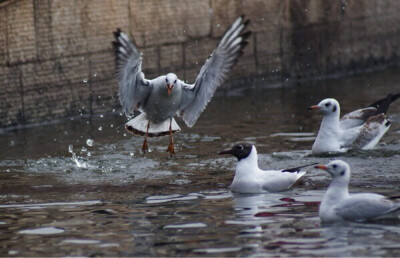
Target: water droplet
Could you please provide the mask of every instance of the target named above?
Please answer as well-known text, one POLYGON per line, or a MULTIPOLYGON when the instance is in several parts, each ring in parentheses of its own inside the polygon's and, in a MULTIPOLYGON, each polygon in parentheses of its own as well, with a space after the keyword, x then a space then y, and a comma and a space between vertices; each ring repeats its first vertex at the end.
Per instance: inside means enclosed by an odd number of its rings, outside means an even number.
POLYGON ((100 118, 103 118, 105 116, 102 114, 101 113, 100 118))
POLYGON ((110 124, 110 127, 113 128, 114 126, 114 124, 110 124))
POLYGON ((86 83, 88 82, 88 79, 82 79, 84 80, 81 82, 86 83))
POLYGON ((87 150, 87 148, 83 147, 81 148, 81 152, 86 152, 87 150))
POLYGON ((129 155, 131 156, 134 156, 134 153, 132 152, 131 151, 129 155))
POLYGON ((222 25, 218 24, 217 23, 217 27, 220 27, 222 25))
POLYGON ((103 131, 101 130, 103 129, 101 125, 98 129, 99 131, 103 131))
POLYGON ((93 76, 96 77, 97 75, 97 73, 94 73, 93 76))
POLYGON ((73 145, 72 144, 68 146, 68 149, 69 153, 73 153, 73 145))
POLYGON ((91 146, 89 147, 93 146, 94 140, 92 139, 87 139, 86 142, 87 146, 91 146))
POLYGON ((87 152, 87 156, 90 157, 92 155, 91 152, 87 152))

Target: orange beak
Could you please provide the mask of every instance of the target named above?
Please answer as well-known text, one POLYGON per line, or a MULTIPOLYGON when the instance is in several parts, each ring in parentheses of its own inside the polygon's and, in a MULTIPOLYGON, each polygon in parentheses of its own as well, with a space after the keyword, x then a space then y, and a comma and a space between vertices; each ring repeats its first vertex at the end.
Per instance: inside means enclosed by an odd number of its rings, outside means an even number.
POLYGON ((167 84, 167 88, 168 96, 170 95, 174 86, 169 84, 167 84))
POLYGON ((320 108, 316 105, 312 105, 314 106, 311 106, 307 109, 310 110, 317 110, 320 108))
POLYGON ((324 165, 316 165, 314 168, 325 170, 329 169, 324 165))

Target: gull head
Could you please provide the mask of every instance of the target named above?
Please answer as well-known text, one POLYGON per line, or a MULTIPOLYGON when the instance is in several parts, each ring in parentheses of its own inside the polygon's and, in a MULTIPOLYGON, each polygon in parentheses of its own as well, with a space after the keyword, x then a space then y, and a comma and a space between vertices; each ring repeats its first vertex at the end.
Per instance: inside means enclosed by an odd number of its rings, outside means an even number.
POLYGON ((337 100, 336 100, 332 98, 328 98, 323 100, 317 105, 314 105, 308 108, 308 110, 316 110, 320 111, 324 115, 336 115, 340 113, 340 106, 337 100))
POLYGON ((325 165, 321 165, 321 164, 315 166, 315 168, 323 170, 327 172, 331 175, 334 180, 338 180, 346 182, 348 182, 350 178, 350 166, 345 162, 341 160, 335 160, 325 165))
POLYGON ((177 81, 177 76, 173 73, 168 73, 166 76, 165 80, 166 82, 166 86, 168 94, 169 95, 170 95, 174 87, 175 85, 176 87, 177 81))
POLYGON ((239 161, 246 158, 251 154, 253 147, 255 148, 253 145, 244 143, 242 143, 234 146, 230 149, 219 152, 219 155, 225 154, 229 154, 235 156, 238 160, 239 161))

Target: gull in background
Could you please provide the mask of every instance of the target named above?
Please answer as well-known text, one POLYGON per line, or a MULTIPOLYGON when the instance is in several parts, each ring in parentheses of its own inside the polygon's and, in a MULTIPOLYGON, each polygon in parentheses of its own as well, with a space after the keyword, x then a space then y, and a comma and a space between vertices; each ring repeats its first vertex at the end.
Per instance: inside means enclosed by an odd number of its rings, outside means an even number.
POLYGON ((396 202, 392 200, 399 197, 387 198, 381 195, 372 193, 361 193, 349 195, 348 188, 350 177, 350 166, 345 162, 340 160, 336 160, 324 165, 318 165, 314 167, 328 172, 332 176, 332 180, 322 201, 319 210, 319 214, 322 222, 330 223, 335 222, 345 221, 362 222, 380 219, 391 218, 398 218, 400 214, 400 202, 396 202))
POLYGON ((233 181, 231 185, 231 191, 242 193, 256 193, 277 192, 289 189, 294 183, 306 173, 305 171, 301 171, 301 168, 318 164, 316 163, 310 164, 293 168, 281 170, 261 170, 258 166, 258 157, 256 147, 250 144, 238 144, 227 150, 222 151, 218 154, 230 154, 236 157, 238 161, 233 181))
POLYGON ((233 67, 243 53, 243 48, 249 43, 245 40, 251 35, 250 31, 245 32, 249 22, 244 16, 240 16, 233 23, 223 36, 216 48, 205 62, 193 84, 188 84, 181 80, 172 72, 153 79, 146 79, 142 71, 142 55, 137 48, 136 44, 128 38, 128 36, 119 29, 114 32, 115 40, 113 44, 116 56, 116 75, 119 85, 119 99, 124 113, 129 116, 134 110, 138 110, 142 113, 125 124, 125 128, 130 132, 136 135, 145 136, 142 149, 145 154, 148 150, 147 137, 170 135, 170 142, 167 150, 171 155, 175 154, 172 134, 181 130, 173 117, 180 114, 187 127, 192 127, 209 102, 218 86, 222 84, 233 67))
POLYGON ((330 98, 322 100, 318 105, 311 106, 308 110, 319 110, 323 115, 323 119, 316 139, 312 147, 312 153, 317 154, 327 152, 344 152, 350 149, 363 149, 365 150, 374 148, 381 138, 389 128, 391 123, 386 117, 386 113, 391 103, 400 97, 400 94, 393 95, 389 94, 387 97, 375 102, 366 108, 356 110, 344 116, 340 119, 340 106, 337 100, 330 98))

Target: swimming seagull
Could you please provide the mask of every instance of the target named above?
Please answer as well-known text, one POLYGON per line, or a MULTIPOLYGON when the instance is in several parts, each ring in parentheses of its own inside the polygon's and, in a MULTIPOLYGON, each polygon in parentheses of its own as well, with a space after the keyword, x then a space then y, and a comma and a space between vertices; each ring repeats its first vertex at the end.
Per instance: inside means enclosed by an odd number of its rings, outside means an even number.
POLYGON ((175 154, 172 134, 181 130, 174 119, 174 115, 182 115, 183 120, 188 127, 192 127, 212 97, 217 87, 223 83, 230 71, 243 53, 243 48, 249 43, 245 40, 251 35, 250 31, 244 32, 250 22, 240 15, 233 23, 223 36, 216 48, 205 62, 193 84, 188 84, 181 80, 172 72, 153 79, 146 79, 141 69, 142 61, 142 55, 137 48, 136 44, 129 39, 127 35, 119 29, 114 32, 115 40, 113 44, 116 56, 116 74, 119 84, 119 98, 123 112, 127 115, 131 114, 134 110, 138 110, 142 113, 125 124, 125 128, 130 132, 136 135, 145 136, 142 149, 145 154, 148 149, 147 137, 170 135, 170 143, 167 150, 171 155, 175 154))
POLYGON ((370 105, 369 107, 357 110, 345 115, 340 120, 340 106, 337 100, 330 98, 322 100, 319 104, 309 107, 309 110, 319 110, 323 115, 323 119, 316 139, 312 147, 312 153, 317 154, 327 152, 343 152, 349 149, 372 149, 379 141, 389 128, 391 123, 386 117, 386 113, 391 103, 400 97, 400 94, 394 95, 390 94, 385 98, 380 100, 370 105))
POLYGON ((230 154, 236 157, 238 161, 233 181, 230 187, 233 192, 246 193, 254 193, 277 192, 289 189, 294 183, 306 173, 305 171, 301 171, 301 168, 317 164, 317 163, 281 170, 261 170, 258 166, 258 160, 256 147, 254 145, 242 143, 244 144, 237 144, 230 149, 219 152, 220 155, 225 154, 230 154))
POLYGON ((319 210, 319 214, 322 222, 334 222, 347 221, 362 222, 379 219, 390 218, 397 218, 400 214, 400 202, 394 201, 381 195, 372 193, 362 193, 349 195, 348 188, 350 177, 350 167, 346 162, 339 160, 335 160, 326 165, 318 165, 314 167, 316 168, 324 170, 332 176, 332 180, 322 201, 319 210))

